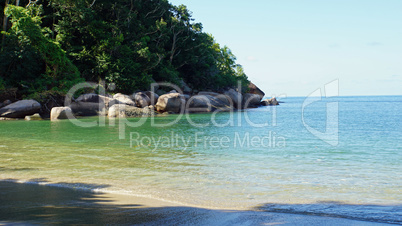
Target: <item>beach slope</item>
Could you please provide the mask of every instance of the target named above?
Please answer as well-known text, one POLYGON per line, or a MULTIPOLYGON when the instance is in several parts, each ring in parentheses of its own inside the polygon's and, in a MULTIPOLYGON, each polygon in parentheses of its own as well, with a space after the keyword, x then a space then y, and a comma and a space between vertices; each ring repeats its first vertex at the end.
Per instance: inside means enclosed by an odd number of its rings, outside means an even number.
POLYGON ((176 204, 152 199, 124 195, 88 192, 80 190, 33 184, 26 184, 8 181, 0 181, 0 224, 85 224, 104 225, 108 224, 131 225, 251 225, 385 225, 377 223, 360 221, 338 218, 278 213, 255 211, 220 210, 198 208, 186 206, 180 206, 176 204))

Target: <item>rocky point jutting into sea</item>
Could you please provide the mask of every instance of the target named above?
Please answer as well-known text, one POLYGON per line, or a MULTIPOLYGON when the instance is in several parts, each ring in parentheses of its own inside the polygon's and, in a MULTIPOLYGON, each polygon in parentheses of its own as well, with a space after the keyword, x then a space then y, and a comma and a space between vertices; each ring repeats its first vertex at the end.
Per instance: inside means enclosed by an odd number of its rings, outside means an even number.
POLYGON ((231 111, 240 109, 255 108, 260 106, 279 105, 275 97, 263 100, 265 93, 252 83, 249 83, 248 92, 243 94, 237 89, 231 88, 220 92, 206 91, 194 91, 185 84, 167 93, 161 89, 153 90, 156 92, 147 91, 136 92, 130 95, 119 93, 113 94, 104 92, 104 94, 90 93, 80 95, 77 99, 69 100, 67 97, 63 104, 54 100, 50 107, 47 101, 43 106, 36 100, 32 99, 24 100, 20 100, 13 103, 9 100, 2 100, 0 111, 0 116, 3 120, 13 118, 24 118, 27 120, 45 118, 49 118, 52 120, 67 119, 69 115, 74 116, 107 116, 111 118, 118 117, 131 117, 150 116, 167 113, 187 113, 220 112, 231 111))

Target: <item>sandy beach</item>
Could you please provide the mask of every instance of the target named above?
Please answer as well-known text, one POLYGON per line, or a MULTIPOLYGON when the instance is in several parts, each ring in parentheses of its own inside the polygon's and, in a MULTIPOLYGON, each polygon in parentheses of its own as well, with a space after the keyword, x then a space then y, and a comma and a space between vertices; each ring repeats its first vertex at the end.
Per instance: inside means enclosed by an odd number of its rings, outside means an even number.
POLYGON ((96 193, 73 189, 33 184, 26 184, 9 181, 0 181, 0 225, 31 224, 80 224, 103 225, 108 224, 131 225, 385 225, 379 223, 359 221, 339 218, 278 213, 255 211, 220 210, 199 208, 187 206, 182 206, 172 203, 146 198, 116 194, 96 193))

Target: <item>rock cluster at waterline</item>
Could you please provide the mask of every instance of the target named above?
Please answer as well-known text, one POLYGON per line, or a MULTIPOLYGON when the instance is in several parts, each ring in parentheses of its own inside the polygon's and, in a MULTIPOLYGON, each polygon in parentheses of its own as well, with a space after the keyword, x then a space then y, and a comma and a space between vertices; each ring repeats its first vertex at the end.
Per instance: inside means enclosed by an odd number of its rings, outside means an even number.
MULTIPOLYGON (((107 94, 101 95, 93 93, 83 94, 66 106, 52 107, 50 114, 50 120, 68 119, 69 115, 74 117, 83 116, 106 116, 111 118, 122 117, 132 117, 153 116, 162 113, 191 113, 220 112, 231 111, 239 109, 255 108, 260 106, 279 105, 278 101, 274 98, 265 100, 262 100, 265 94, 257 87, 252 83, 249 93, 243 94, 233 89, 229 89, 221 93, 206 91, 198 92, 192 96, 187 94, 178 93, 176 90, 160 95, 150 91, 137 92, 132 95, 127 95, 120 93, 112 95, 107 94)), ((0 109, 0 117, 9 118, 25 118, 29 120, 33 119, 32 115, 41 113, 41 104, 34 100, 22 100, 14 103, 9 101, 5 101, 0 109)))
POLYGON ((274 96, 273 98, 264 100, 261 102, 262 107, 263 106, 272 106, 279 105, 279 103, 274 96))

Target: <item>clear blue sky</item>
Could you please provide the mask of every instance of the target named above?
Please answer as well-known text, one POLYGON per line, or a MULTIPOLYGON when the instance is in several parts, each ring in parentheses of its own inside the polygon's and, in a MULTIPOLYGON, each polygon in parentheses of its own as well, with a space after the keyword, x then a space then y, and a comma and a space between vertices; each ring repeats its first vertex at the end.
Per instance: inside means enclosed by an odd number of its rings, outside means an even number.
POLYGON ((196 22, 201 22, 204 28, 204 32, 211 33, 222 46, 227 45, 237 57, 237 62, 243 66, 250 80, 259 86, 268 96, 285 94, 289 96, 305 96, 335 79, 339 79, 340 95, 402 95, 402 0, 339 0, 335 1, 317 0, 238 0, 170 0, 171 4, 178 5, 183 4, 187 6, 196 22))

